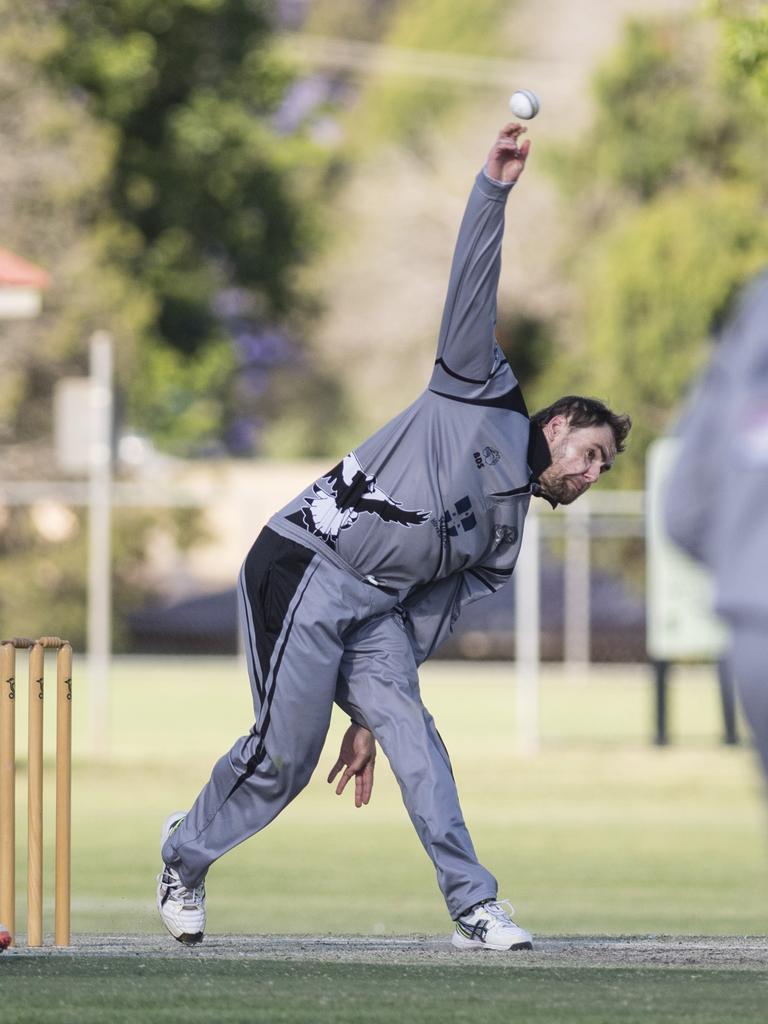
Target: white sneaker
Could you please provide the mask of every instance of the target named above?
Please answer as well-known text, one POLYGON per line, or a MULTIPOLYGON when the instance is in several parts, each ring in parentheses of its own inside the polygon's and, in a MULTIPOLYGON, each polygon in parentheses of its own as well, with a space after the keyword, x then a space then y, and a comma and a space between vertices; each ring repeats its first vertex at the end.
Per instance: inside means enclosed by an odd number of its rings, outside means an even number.
POLYGON ((487 949, 503 951, 509 950, 532 949, 532 936, 512 921, 514 909, 508 900, 499 901, 489 900, 477 905, 456 921, 456 926, 452 939, 452 945, 459 949, 487 949))
MULTIPOLYGON (((181 880, 177 871, 165 863, 162 872, 157 878, 157 906, 162 920, 171 935, 182 943, 192 945, 202 941, 206 922, 205 899, 205 889, 203 884, 193 888, 186 887, 181 880)), ((186 812, 174 812, 165 820, 161 833, 161 851, 167 839, 181 823, 186 812)))

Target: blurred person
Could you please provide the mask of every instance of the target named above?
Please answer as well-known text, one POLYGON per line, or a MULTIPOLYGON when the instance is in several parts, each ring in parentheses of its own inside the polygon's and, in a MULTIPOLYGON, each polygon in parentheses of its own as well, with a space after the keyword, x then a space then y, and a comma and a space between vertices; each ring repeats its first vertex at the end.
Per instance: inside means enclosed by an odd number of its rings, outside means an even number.
POLYGON ((519 124, 502 128, 472 189, 454 255, 433 373, 426 390, 408 407, 271 518, 246 557, 239 576, 240 610, 256 723, 215 765, 210 779, 189 811, 170 814, 162 829, 163 869, 158 879, 157 906, 168 931, 182 943, 200 942, 205 926, 205 877, 212 862, 271 822, 308 782, 322 751, 335 701, 353 718, 328 782, 341 773, 337 793, 354 777, 357 806, 369 800, 378 738, 399 781, 407 810, 433 863, 450 916, 456 923, 452 941, 459 948, 530 949, 532 936, 512 920, 512 910, 498 900, 496 878, 478 861, 461 812, 447 753, 419 695, 417 667, 452 629, 463 606, 505 585, 514 570, 531 496, 566 505, 585 492, 612 464, 626 438, 631 423, 596 400, 569 395, 530 418, 514 374, 494 338, 506 200, 525 167, 530 147, 519 124))
POLYGON ((715 590, 715 609, 730 628, 730 644, 726 659, 754 739, 764 778, 768 780, 768 522, 761 508, 768 494, 768 271, 764 271, 746 288, 722 333, 709 364, 677 426, 680 444, 665 501, 666 524, 672 539, 712 571, 715 590))

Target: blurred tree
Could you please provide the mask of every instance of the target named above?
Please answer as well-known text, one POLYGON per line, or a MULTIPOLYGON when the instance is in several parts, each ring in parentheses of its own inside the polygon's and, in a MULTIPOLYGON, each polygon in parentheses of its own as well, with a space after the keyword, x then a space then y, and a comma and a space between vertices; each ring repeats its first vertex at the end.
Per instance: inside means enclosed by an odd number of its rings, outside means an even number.
POLYGON ((723 56, 730 80, 756 99, 765 111, 768 100, 768 7, 763 0, 713 0, 711 5, 714 15, 720 18, 724 34, 723 56))
POLYGON ((763 171, 768 143, 765 118, 756 121, 752 104, 735 102, 733 83, 718 73, 722 39, 716 21, 687 20, 629 24, 621 47, 596 78, 597 115, 592 129, 568 151, 554 151, 549 160, 570 202, 574 239, 565 270, 577 285, 578 299, 564 333, 569 347, 536 380, 534 399, 560 391, 587 390, 632 415, 635 423, 629 451, 609 478, 612 485, 643 486, 646 445, 666 429, 734 294, 765 260, 768 242, 765 212, 768 184, 763 171))
POLYGON ((56 5, 57 45, 51 47, 45 63, 52 82, 81 96, 97 124, 109 126, 116 144, 108 190, 109 209, 136 241, 131 251, 117 253, 115 263, 155 303, 152 321, 141 334, 125 377, 127 416, 175 452, 222 449, 222 440, 252 448, 254 436, 238 424, 263 412, 264 393, 244 385, 243 361, 260 359, 253 343, 244 355, 236 331, 255 335, 279 322, 285 329, 282 360, 297 354, 289 336, 298 332, 308 308, 296 284, 296 270, 317 241, 311 191, 325 156, 301 135, 281 136, 271 123, 290 81, 290 71, 269 52, 272 4, 262 0, 120 0, 107 4, 73 0, 56 5), (224 291, 237 298, 238 318, 222 316, 216 300, 224 291))
POLYGON ((398 0, 320 0, 307 5, 305 28, 310 33, 324 37, 347 38, 375 42, 379 40, 386 31, 389 21, 398 5, 398 0))
POLYGON ((573 194, 614 189, 612 204, 648 200, 660 190, 706 176, 727 176, 732 173, 732 142, 739 132, 714 71, 715 40, 710 26, 688 19, 682 21, 628 22, 622 43, 593 79, 597 111, 588 136, 572 149, 566 167, 549 161, 564 187, 573 194))
POLYGON ((627 213, 602 234, 581 268, 585 296, 578 315, 587 341, 573 371, 581 388, 608 398, 613 406, 634 416, 630 457, 619 459, 613 474, 620 485, 642 487, 644 478, 644 454, 649 443, 669 427, 669 419, 706 356, 709 336, 718 328, 736 292, 764 261, 768 246, 768 223, 756 214, 761 204, 758 190, 741 184, 726 185, 714 182, 693 188, 669 190, 651 205, 627 213))
POLYGON ((0 348, 0 437, 5 445, 6 468, 13 455, 7 446, 13 441, 28 443, 49 438, 52 384, 63 372, 84 369, 85 338, 98 326, 110 326, 121 339, 146 329, 153 314, 152 298, 118 267, 121 258, 129 258, 138 243, 137 233, 110 215, 105 199, 114 158, 114 135, 108 126, 96 123, 76 96, 54 87, 40 72, 40 66, 61 43, 54 19, 37 4, 23 6, 0 0, 0 131, 4 142, 0 168, 0 243, 47 268, 52 282, 40 319, 2 323, 3 344, 0 348))
MULTIPOLYGON (((3 510, 0 534, 0 617, 5 635, 44 635, 52 631, 70 640, 77 651, 85 650, 87 593, 85 566, 87 561, 86 515, 53 501, 3 510)), ((127 651, 129 641, 128 616, 139 606, 158 599, 156 583, 147 572, 147 551, 152 541, 161 534, 181 551, 187 550, 204 536, 197 510, 174 509, 145 511, 122 509, 116 511, 113 529, 112 642, 116 652, 127 651)))
MULTIPOLYGON (((373 74, 364 81, 359 100, 350 114, 348 125, 350 150, 359 157, 370 153, 372 141, 405 145, 423 154, 428 150, 427 141, 439 120, 457 107, 468 94, 467 81, 452 82, 442 77, 373 74)), ((428 66, 431 52, 439 52, 442 57, 453 54, 479 57, 501 55, 509 57, 498 28, 509 9, 508 0, 474 0, 472 4, 455 3, 450 0, 403 0, 392 4, 388 19, 381 19, 382 33, 379 41, 390 47, 424 52, 424 64, 428 66)))
MULTIPOLYGON (((326 153, 300 135, 281 135, 273 121, 289 76, 269 55, 270 4, 222 0, 92 3, 0 0, 0 123, 4 144, 0 165, 0 242, 51 271, 52 284, 40 319, 3 325, 0 352, 0 437, 4 444, 3 470, 6 477, 56 474, 49 450, 53 385, 61 375, 85 372, 88 335, 97 328, 108 328, 117 340, 118 379, 132 427, 151 433, 164 447, 183 453, 213 448, 253 451, 258 417, 283 416, 299 405, 301 429, 285 428, 298 447, 323 446, 326 407, 337 408, 333 380, 311 387, 320 378, 297 342, 314 307, 302 296, 295 271, 321 235, 313 204, 326 153), (270 395, 270 373, 289 364, 302 376, 302 389, 280 388, 280 403, 270 395), (311 420, 312 403, 322 414, 311 420)), ((8 629, 33 632, 42 610, 61 630, 76 641, 84 631, 84 541, 79 515, 65 542, 41 535, 35 525, 35 510, 0 508, 0 613, 8 629)), ((116 515, 114 531, 116 644, 124 616, 152 588, 145 572, 148 536, 163 527, 181 548, 196 540, 197 515, 156 513, 116 515)))
MULTIPOLYGON (((119 371, 125 394, 125 410, 134 427, 151 433, 164 447, 181 453, 237 447, 253 450, 254 433, 238 429, 241 421, 276 411, 267 407, 265 382, 250 387, 258 368, 265 379, 274 365, 300 358, 301 338, 312 307, 297 284, 297 270, 321 236, 314 198, 327 154, 300 132, 281 135, 273 123, 291 76, 270 51, 273 4, 263 0, 120 0, 111 3, 31 1, 22 8, 3 2, 4 52, 13 58, 5 78, 16 76, 26 110, 32 105, 27 85, 57 112, 25 120, 25 132, 38 159, 42 145, 59 147, 50 169, 61 157, 71 160, 69 188, 61 181, 50 203, 67 207, 77 222, 82 248, 78 267, 71 252, 67 264, 80 275, 82 302, 72 302, 61 288, 51 306, 51 337, 42 343, 67 355, 79 351, 90 324, 113 329, 119 344, 119 371), (253 338, 269 335, 269 357, 264 361, 253 338), (219 307, 222 293, 238 306, 234 318, 219 307), (281 353, 274 353, 274 325, 281 326, 281 353)), ((14 192, 35 191, 27 227, 38 232, 43 199, 35 187, 39 170, 24 183, 17 174, 14 192)), ((0 101, 8 118, 18 118, 9 87, 0 101)), ((44 249, 42 263, 52 266, 47 246, 25 246, 28 257, 44 249)), ((55 274, 60 285, 70 284, 69 275, 55 274)), ((59 209, 51 210, 50 224, 61 219, 59 209)))

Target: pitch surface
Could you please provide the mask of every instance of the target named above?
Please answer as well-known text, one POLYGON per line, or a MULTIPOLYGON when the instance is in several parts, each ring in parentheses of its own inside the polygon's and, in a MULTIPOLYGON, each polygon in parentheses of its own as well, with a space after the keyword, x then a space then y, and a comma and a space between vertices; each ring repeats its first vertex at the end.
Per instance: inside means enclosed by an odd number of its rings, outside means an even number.
POLYGON ((94 957, 191 958, 207 960, 247 959, 281 961, 398 964, 407 965, 437 963, 457 966, 514 967, 678 967, 759 970, 768 969, 768 937, 707 936, 563 936, 536 938, 534 950, 505 954, 482 951, 469 953, 453 950, 447 938, 417 935, 393 937, 283 935, 240 936, 234 935, 208 935, 200 946, 186 947, 165 936, 146 936, 85 935, 74 938, 74 945, 63 950, 48 946, 31 950, 20 944, 6 952, 8 958, 59 956, 94 957))

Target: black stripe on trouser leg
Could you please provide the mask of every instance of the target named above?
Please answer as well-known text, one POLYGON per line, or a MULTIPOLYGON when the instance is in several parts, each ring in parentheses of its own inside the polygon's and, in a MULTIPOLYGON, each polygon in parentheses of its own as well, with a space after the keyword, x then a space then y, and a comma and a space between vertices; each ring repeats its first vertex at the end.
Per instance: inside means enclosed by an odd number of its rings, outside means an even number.
POLYGON ((263 678, 263 667, 258 657, 255 640, 253 633, 253 614, 244 581, 245 573, 241 572, 238 582, 239 591, 241 596, 245 622, 245 640, 247 644, 247 657, 252 668, 254 684, 260 701, 263 702, 265 694, 263 678))
POLYGON ((260 533, 246 557, 242 571, 243 593, 246 609, 250 614, 247 639, 253 664, 261 668, 261 680, 257 680, 257 689, 260 699, 264 701, 267 679, 275 645, 281 633, 288 609, 314 556, 314 552, 298 543, 283 537, 266 526, 260 533))
MULTIPOLYGON (((277 678, 284 654, 290 638, 296 615, 310 580, 314 574, 314 570, 307 578, 291 612, 290 619, 284 633, 271 674, 271 684, 267 693, 263 718, 256 750, 246 763, 245 769, 239 777, 228 794, 227 799, 231 797, 247 779, 251 777, 266 755, 265 740, 270 721, 272 704, 276 690, 277 678)), ((252 733, 255 737, 257 733, 257 722, 253 728, 252 733)))

